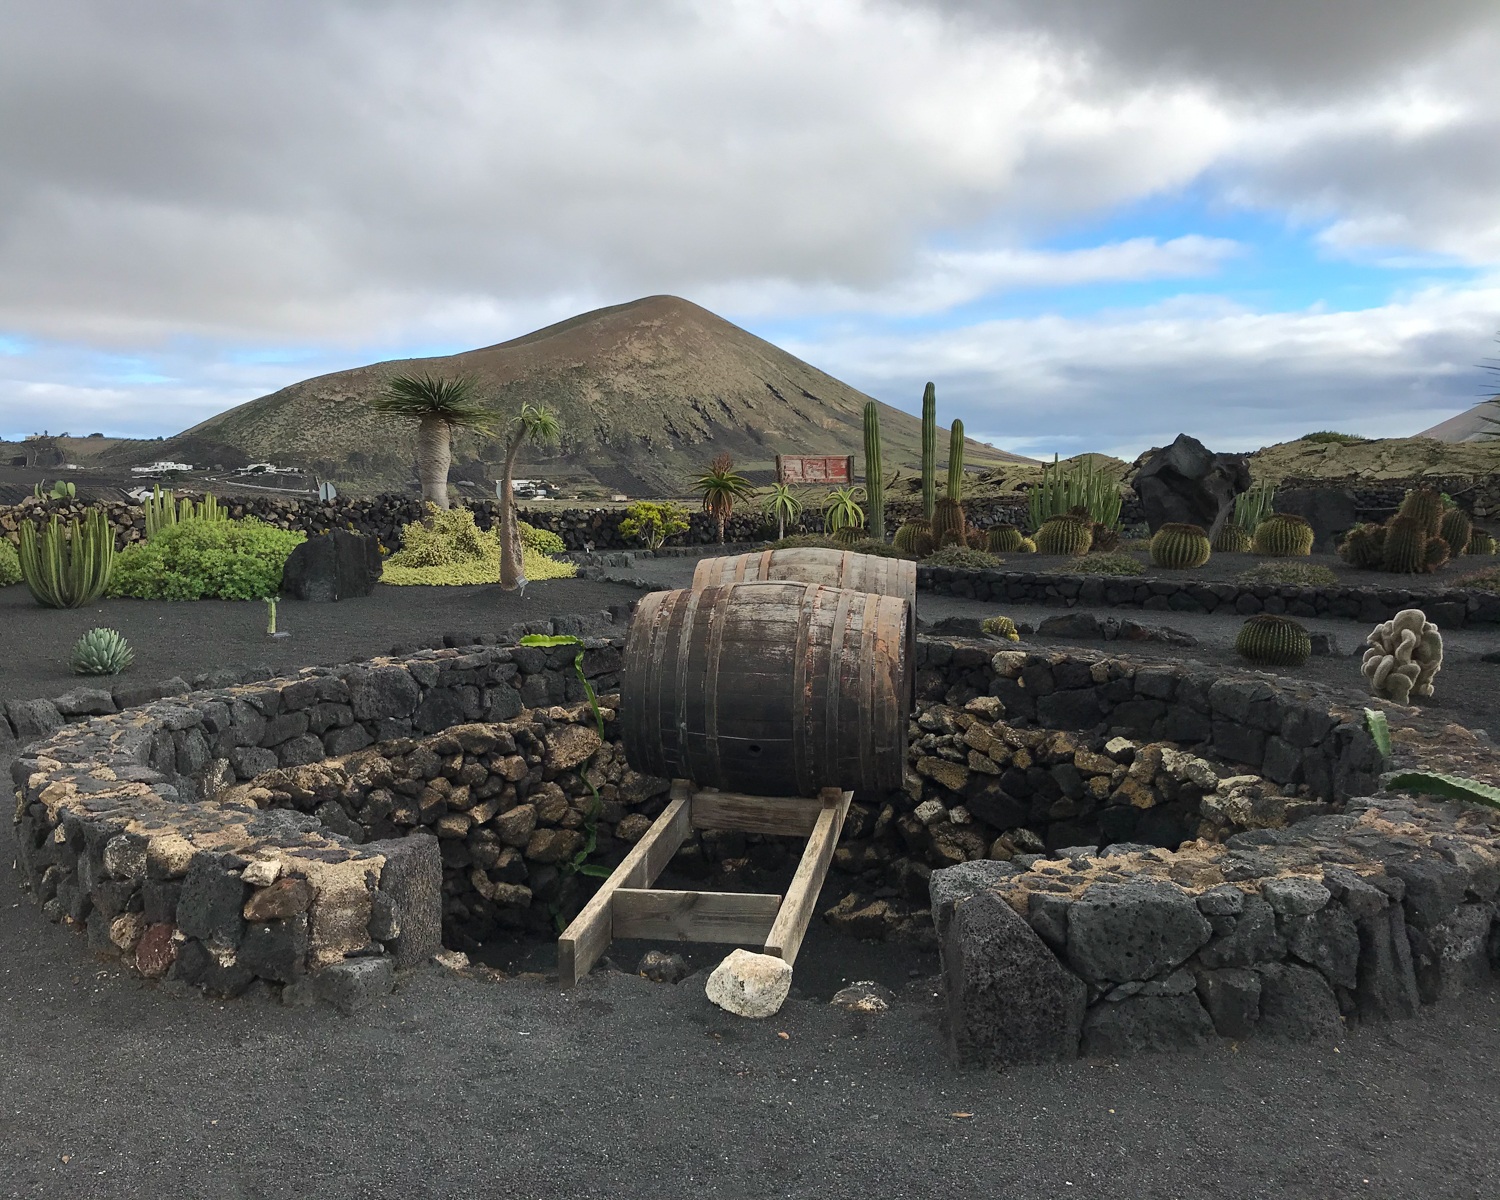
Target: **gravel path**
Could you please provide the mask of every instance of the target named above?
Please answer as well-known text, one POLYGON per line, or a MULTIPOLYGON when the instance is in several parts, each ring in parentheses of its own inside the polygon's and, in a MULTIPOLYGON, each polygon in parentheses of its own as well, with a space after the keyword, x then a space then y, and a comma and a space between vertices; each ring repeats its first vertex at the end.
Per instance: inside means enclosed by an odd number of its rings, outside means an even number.
MULTIPOLYGON (((1493 1196, 1493 1138, 1486 1117, 1500 1093, 1500 989, 1489 988, 1399 1025, 1354 1028, 1341 1048, 1267 1042, 1217 1043, 1203 1053, 990 1072, 958 1072, 944 1058, 929 958, 843 942, 815 925, 793 999, 768 1023, 739 1021, 706 1002, 700 974, 675 987, 603 970, 569 993, 535 973, 494 980, 423 970, 362 1016, 174 994, 91 959, 82 941, 48 924, 5 867, 0 878, 0 1197, 314 1197, 717 1198, 1134 1197, 1476 1198, 1493 1196), (836 982, 875 973, 901 988, 890 1013, 856 1018, 822 1002, 836 982)), ((47 694, 78 682, 54 664, 76 632, 107 617, 138 644, 141 678, 194 673, 235 660, 280 666, 355 658, 459 628, 494 628, 559 611, 596 611, 640 594, 619 584, 576 581, 533 586, 523 606, 488 589, 388 590, 375 603, 283 607, 289 642, 267 643, 247 605, 248 632, 221 615, 229 606, 104 604, 102 613, 39 614, 9 589, 0 593, 7 654, 0 661, 0 696, 47 694)), ((924 597, 923 618, 973 614, 983 606, 924 597)), ((1171 623, 1209 641, 1221 635, 1212 619, 1172 613, 1171 623)), ((1334 622, 1350 649, 1361 632, 1334 622)))

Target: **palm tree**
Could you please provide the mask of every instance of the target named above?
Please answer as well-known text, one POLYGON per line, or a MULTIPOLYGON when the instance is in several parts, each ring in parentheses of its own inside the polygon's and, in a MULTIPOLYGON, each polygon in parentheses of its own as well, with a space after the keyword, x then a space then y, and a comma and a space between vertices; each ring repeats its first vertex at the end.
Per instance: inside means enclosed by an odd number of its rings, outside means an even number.
POLYGON ((763 513, 774 518, 778 521, 778 540, 784 539, 786 526, 790 522, 795 522, 802 513, 803 505, 801 500, 786 483, 773 484, 763 501, 763 513))
POLYGON ((729 454, 720 454, 712 460, 709 470, 695 482, 694 488, 703 495, 702 510, 715 518, 717 526, 718 543, 724 544, 726 521, 732 514, 736 501, 749 495, 752 490, 748 480, 733 471, 733 460, 729 454))
POLYGON ((495 426, 496 415, 474 398, 476 383, 472 376, 447 379, 402 374, 391 377, 385 391, 369 403, 376 412, 417 421, 417 463, 423 498, 440 509, 449 508, 447 483, 451 460, 453 433, 460 429, 488 432, 495 426))
POLYGON ((524 587, 523 558, 513 494, 513 474, 515 461, 522 446, 527 443, 550 444, 560 440, 560 424, 551 409, 529 403, 523 403, 517 416, 511 421, 505 442, 503 477, 498 497, 500 506, 501 560, 500 584, 505 591, 524 587))

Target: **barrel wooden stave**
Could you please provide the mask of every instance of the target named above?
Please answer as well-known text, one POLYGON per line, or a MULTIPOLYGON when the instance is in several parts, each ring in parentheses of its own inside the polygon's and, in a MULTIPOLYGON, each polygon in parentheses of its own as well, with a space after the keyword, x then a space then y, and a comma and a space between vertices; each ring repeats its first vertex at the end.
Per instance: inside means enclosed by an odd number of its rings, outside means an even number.
POLYGON ((900 787, 905 757, 912 666, 907 636, 908 606, 899 598, 805 583, 764 581, 649 594, 640 602, 629 632, 621 681, 621 714, 628 762, 639 772, 665 777, 686 776, 701 785, 760 795, 815 795, 823 787, 889 789, 900 787))
POLYGON ((768 550, 701 560, 695 570, 692 585, 696 589, 712 585, 764 580, 806 582, 902 598, 915 610, 917 597, 916 564, 909 560, 816 547, 769 549, 768 550))

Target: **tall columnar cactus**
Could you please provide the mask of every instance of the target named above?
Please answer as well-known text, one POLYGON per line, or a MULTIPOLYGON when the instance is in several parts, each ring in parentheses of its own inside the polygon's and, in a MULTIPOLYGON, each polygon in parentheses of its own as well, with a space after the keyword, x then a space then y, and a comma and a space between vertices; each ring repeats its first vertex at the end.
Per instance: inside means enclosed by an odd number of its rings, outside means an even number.
POLYGON ((1246 622, 1236 637, 1235 648, 1237 653, 1252 662, 1265 665, 1299 667, 1303 665, 1311 655, 1311 638, 1305 627, 1290 618, 1269 614, 1259 614, 1246 622))
POLYGON ((1088 553, 1092 542, 1092 523, 1073 515, 1066 514, 1048 518, 1034 535, 1038 553, 1078 556, 1088 553))
POLYGON ((885 496, 882 469, 878 405, 874 400, 867 402, 864 412, 865 485, 868 498, 867 518, 870 538, 883 542, 885 538, 885 524, 884 520, 885 496))
POLYGON ((1428 532, 1424 516, 1420 511, 1415 515, 1397 516, 1390 521, 1386 528, 1381 565, 1384 570, 1397 573, 1420 573, 1433 571, 1445 564, 1449 555, 1449 547, 1443 539, 1428 532))
POLYGON ((933 520, 936 500, 936 408, 935 385, 928 381, 924 390, 922 405, 922 466, 923 516, 929 523, 933 520))
POLYGON ((70 522, 65 536, 55 515, 40 534, 30 520, 21 523, 20 560, 23 578, 38 603, 53 608, 74 608, 93 601, 103 594, 112 574, 115 553, 114 532, 103 510, 95 507, 81 526, 76 519, 70 522))
POLYGON ((1467 553, 1468 547, 1473 531, 1473 524, 1467 513, 1460 508, 1454 507, 1445 511, 1440 522, 1439 535, 1448 545, 1452 554, 1456 556, 1467 553))
POLYGON ((1273 513, 1255 528, 1252 545, 1253 551, 1256 555, 1289 557, 1310 555, 1316 534, 1309 522, 1295 514, 1273 513))
POLYGON ((1152 538, 1150 545, 1150 554, 1153 564, 1170 569, 1194 569, 1203 565, 1210 559, 1211 546, 1206 533, 1200 526, 1187 523, 1164 523, 1152 538))
POLYGON ((1407 491, 1398 513, 1400 517, 1417 519, 1428 536, 1438 536, 1443 513, 1443 503, 1441 494, 1432 488, 1424 487, 1407 491))
POLYGON ((946 497, 961 503, 962 499, 964 452, 964 428, 962 420, 956 420, 951 424, 950 433, 949 459, 946 497))

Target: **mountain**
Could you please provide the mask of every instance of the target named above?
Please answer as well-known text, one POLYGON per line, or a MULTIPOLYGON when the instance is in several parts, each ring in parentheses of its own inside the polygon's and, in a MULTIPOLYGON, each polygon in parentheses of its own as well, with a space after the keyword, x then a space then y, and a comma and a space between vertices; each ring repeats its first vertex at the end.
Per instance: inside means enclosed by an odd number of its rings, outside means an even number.
POLYGON ((1491 439, 1500 434, 1500 427, 1490 422, 1500 422, 1500 405, 1492 398, 1415 435, 1452 443, 1481 441, 1491 439))
MULTIPOLYGON (((231 466, 259 460, 306 466, 355 490, 404 485, 412 473, 414 428, 371 412, 367 403, 393 374, 473 375, 501 413, 515 413, 525 401, 552 406, 561 419, 563 443, 551 452, 524 452, 517 475, 546 477, 580 490, 680 496, 715 455, 728 452, 753 482, 767 482, 777 453, 862 454, 862 412, 868 396, 693 303, 671 296, 653 296, 583 314, 497 345, 447 356, 386 362, 315 377, 228 410, 150 449, 153 457, 231 466)), ((883 459, 886 469, 920 470, 920 420, 904 411, 881 405, 883 459)), ((498 441, 465 434, 456 438, 454 478, 481 482, 501 456, 498 441)), ((966 465, 982 468, 1025 459, 966 438, 966 465)), ((947 434, 939 430, 939 455, 946 463, 947 434)))

